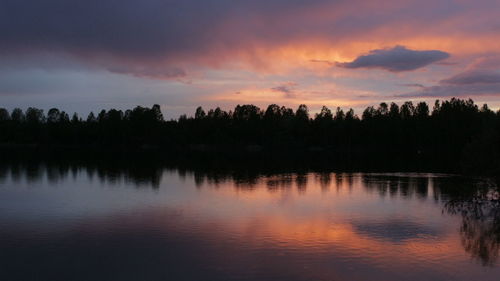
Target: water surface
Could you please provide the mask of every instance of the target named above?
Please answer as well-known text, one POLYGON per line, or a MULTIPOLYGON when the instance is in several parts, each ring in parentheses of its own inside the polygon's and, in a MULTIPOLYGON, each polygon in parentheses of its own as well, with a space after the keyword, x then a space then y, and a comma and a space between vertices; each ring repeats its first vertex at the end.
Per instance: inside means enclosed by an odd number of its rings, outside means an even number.
POLYGON ((11 165, 0 168, 0 280, 216 280, 483 280, 499 280, 500 211, 497 185, 492 180, 433 174, 294 173, 285 173, 261 175, 248 173, 205 173, 171 169, 136 170, 102 169, 78 166, 33 166, 11 165))

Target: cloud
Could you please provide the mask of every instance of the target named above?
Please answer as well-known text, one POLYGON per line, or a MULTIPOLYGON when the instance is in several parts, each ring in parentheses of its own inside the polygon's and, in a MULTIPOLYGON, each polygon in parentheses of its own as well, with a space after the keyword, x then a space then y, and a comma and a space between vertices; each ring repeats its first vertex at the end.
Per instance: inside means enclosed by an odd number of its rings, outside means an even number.
MULTIPOLYGON (((48 96, 52 89, 60 95, 49 99, 58 104, 67 92, 74 92, 81 87, 83 93, 88 82, 85 78, 69 80, 63 75, 48 78, 34 70, 50 73, 80 72, 98 74, 105 78, 126 75, 130 81, 141 81, 135 77, 145 77, 163 80, 192 80, 194 85, 145 80, 141 87, 149 83, 170 86, 168 92, 179 93, 179 86, 184 92, 178 95, 186 104, 197 103, 196 94, 204 102, 212 96, 231 92, 232 101, 247 99, 251 102, 257 92, 234 94, 235 89, 258 87, 263 99, 274 102, 281 100, 285 102, 322 103, 327 99, 333 104, 339 102, 339 93, 350 93, 342 98, 342 104, 356 103, 358 94, 373 93, 372 100, 389 91, 399 82, 393 74, 389 77, 330 68, 336 61, 347 62, 346 66, 355 67, 359 60, 352 62, 346 58, 385 54, 383 63, 370 66, 395 71, 402 70, 386 59, 394 57, 394 49, 379 50, 384 46, 403 45, 411 60, 405 64, 412 68, 422 60, 413 58, 426 52, 421 50, 439 50, 452 53, 457 62, 482 54, 500 51, 500 40, 492 28, 500 23, 498 15, 500 2, 491 0, 477 2, 467 1, 452 5, 430 0, 371 0, 261 0, 245 1, 223 0, 23 0, 0 0, 0 72, 12 74, 11 67, 27 74, 9 82, 9 93, 37 92, 43 82, 48 96), (315 96, 306 94, 309 87, 324 94, 332 89, 332 94, 315 96), (283 80, 300 82, 300 89, 282 85, 283 80), (292 95, 299 96, 295 99, 286 99, 292 95), (49 53, 50 57, 36 58, 49 53), (188 99, 185 92, 194 94, 188 99), (377 50, 372 53, 364 54, 370 50, 377 50)), ((127 94, 145 102, 144 94, 124 83, 114 83, 116 100, 127 94)), ((405 81, 430 81, 443 70, 452 71, 454 67, 440 68, 418 73, 419 77, 405 77, 405 81)), ((102 81, 101 88, 92 89, 96 94, 109 90, 102 81)), ((14 98, 4 99, 0 102, 16 103, 14 98)), ((157 90, 158 96, 163 96, 167 90, 157 90)), ((407 88, 407 92, 422 90, 421 88, 407 88)), ((32 101, 16 100, 20 104, 28 104, 32 101)), ((448 87, 452 85, 439 83, 435 86, 448 87)), ((433 63, 442 64, 449 60, 440 60, 433 63)), ((169 103, 174 94, 163 102, 169 103)), ((110 97, 106 100, 111 103, 116 101, 110 97)))
POLYGON ((422 88, 426 87, 424 85, 417 83, 410 83, 406 84, 400 84, 400 86, 411 87, 422 88))
POLYGON ((451 66, 457 65, 460 63, 456 62, 442 61, 437 62, 435 63, 436 65, 451 66))
POLYGON ((421 90, 400 95, 400 97, 415 97, 468 96, 500 96, 500 56, 490 56, 477 59, 472 63, 462 72, 445 79, 440 80, 438 84, 430 87, 422 87, 421 90))
POLYGON ((326 60, 311 59, 310 62, 317 63, 321 63, 333 66, 334 64, 335 66, 335 62, 330 61, 326 60))
POLYGON ((441 80, 439 83, 445 85, 475 85, 496 84, 500 84, 500 56, 487 56, 485 57, 478 58, 469 65, 464 71, 453 76, 449 78, 441 80))
POLYGON ((500 96, 500 84, 491 84, 473 85, 467 84, 469 85, 439 85, 428 87, 426 87, 419 91, 404 94, 396 95, 396 97, 441 97, 474 96, 500 96))
POLYGON ((295 96, 295 89, 298 84, 293 82, 287 82, 287 83, 271 88, 271 90, 276 92, 280 92, 284 94, 286 98, 294 98, 295 96))
POLYGON ((456 75, 446 79, 440 81, 441 84, 459 85, 484 84, 493 84, 500 83, 500 72, 496 71, 478 70, 474 70, 472 71, 467 71, 456 75))
POLYGON ((124 74, 130 74, 136 77, 142 77, 160 79, 178 79, 186 77, 187 75, 186 71, 181 68, 177 67, 165 66, 155 66, 147 65, 149 66, 133 65, 123 65, 121 66, 116 66, 108 67, 107 70, 113 73, 124 74))
MULTIPOLYGON (((331 54, 340 54, 334 60, 365 50, 366 42, 379 45, 413 41, 412 46, 419 45, 429 37, 450 39, 449 21, 453 20, 454 41, 447 45, 464 46, 466 42, 473 41, 474 47, 488 39, 487 47, 497 49, 499 42, 488 36, 482 38, 470 37, 470 32, 456 32, 466 28, 472 29, 477 36, 485 34, 484 25, 497 23, 495 9, 475 3, 466 3, 453 8, 428 0, 411 0, 402 5, 398 0, 306 0, 264 0, 242 1, 220 0, 203 1, 197 0, 120 0, 0 0, 0 55, 29 52, 46 51, 70 54, 86 61, 93 58, 100 61, 104 56, 142 62, 146 59, 172 64, 188 61, 198 65, 217 67, 235 62, 276 65, 276 57, 283 56, 297 60, 315 58, 319 61, 332 58, 331 54), (473 25, 467 16, 470 11, 482 11, 485 17, 474 17, 473 25), (377 13, 373 13, 373 7, 377 7, 377 13)), ((405 67, 384 67, 393 71, 401 71, 405 67)), ((356 61, 344 65, 354 67, 358 65, 356 61)))
POLYGON ((290 35, 290 31, 286 32, 284 28, 272 28, 273 17, 281 17, 294 10, 328 2, 324 0, 296 1, 282 0, 266 1, 262 0, 246 1, 214 0, 210 1, 190 0, 143 0, 139 2, 135 0, 43 0, 0 0, 0 53, 40 50, 54 50, 76 54, 82 56, 105 55, 144 58, 169 58, 182 57, 182 59, 192 58, 197 54, 205 55, 215 49, 227 51, 236 48, 241 49, 248 42, 260 37, 266 40, 279 42, 290 35), (237 32, 230 32, 234 28, 237 32))
POLYGON ((335 64, 340 67, 353 69, 362 68, 378 68, 393 72, 409 71, 424 67, 428 65, 448 58, 450 55, 445 52, 437 50, 428 50, 422 51, 410 50, 403 46, 396 46, 390 49, 379 49, 370 51, 367 55, 362 55, 351 62, 339 63, 335 64))

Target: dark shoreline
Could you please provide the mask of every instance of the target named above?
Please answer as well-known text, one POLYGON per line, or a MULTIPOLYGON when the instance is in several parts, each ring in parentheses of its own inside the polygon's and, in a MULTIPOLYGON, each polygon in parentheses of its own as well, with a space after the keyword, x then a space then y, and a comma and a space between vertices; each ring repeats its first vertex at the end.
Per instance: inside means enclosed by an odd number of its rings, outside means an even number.
POLYGON ((131 168, 135 167, 148 168, 179 168, 193 170, 218 171, 216 172, 250 171, 259 173, 292 172, 401 172, 436 173, 487 176, 498 175, 497 171, 468 172, 458 165, 453 167, 434 165, 426 159, 408 159, 395 153, 385 152, 385 157, 365 158, 362 151, 348 153, 325 147, 314 147, 291 149, 252 145, 240 146, 224 146, 194 145, 170 148, 155 146, 144 146, 50 145, 24 144, 0 144, 0 158, 3 164, 17 163, 46 164, 92 165, 122 168, 131 168))
POLYGON ((206 112, 199 106, 193 119, 183 115, 177 120, 164 120, 159 104, 149 108, 139 106, 129 110, 102 110, 96 117, 92 112, 85 121, 75 114, 70 120, 68 114, 53 107, 45 116, 42 109, 28 108, 25 114, 19 107, 10 113, 0 107, 0 157, 14 160, 18 158, 43 160, 100 162, 147 163, 141 165, 182 165, 188 167, 219 169, 262 169, 305 170, 446 172, 451 173, 490 175, 500 175, 500 111, 494 112, 485 105, 480 107, 471 100, 453 98, 448 101, 436 101, 432 110, 424 101, 414 105, 410 100, 401 105, 382 103, 376 108, 372 106, 363 111, 361 118, 350 109, 346 114, 339 107, 335 114, 326 106, 312 118, 306 105, 300 105, 297 111, 271 103, 265 111, 252 104, 235 106, 234 111, 225 112, 219 108, 206 112))

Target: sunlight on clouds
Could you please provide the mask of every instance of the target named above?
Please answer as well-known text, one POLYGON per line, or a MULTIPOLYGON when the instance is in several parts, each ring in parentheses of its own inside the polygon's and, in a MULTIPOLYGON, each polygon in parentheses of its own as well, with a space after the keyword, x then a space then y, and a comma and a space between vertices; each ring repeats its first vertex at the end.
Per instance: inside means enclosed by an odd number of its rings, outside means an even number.
MULTIPOLYGON (((426 87, 439 86, 439 82, 459 73, 475 59, 500 53, 500 22, 499 17, 500 5, 499 1, 449 1, 445 2, 424 0, 325 1, 321 0, 301 1, 207 1, 187 0, 178 2, 172 7, 168 1, 143 0, 140 4, 129 0, 118 6, 107 0, 102 0, 100 13, 95 14, 95 7, 84 2, 78 9, 63 1, 40 2, 33 0, 27 0, 33 9, 26 9, 26 4, 14 1, 0 21, 10 25, 12 29, 0 30, 0 73, 11 73, 13 68, 23 68, 27 82, 11 88, 22 88, 24 92, 38 92, 36 79, 31 70, 42 67, 46 72, 50 69, 93 72, 104 78, 116 73, 131 82, 141 80, 140 85, 161 82, 165 89, 181 89, 176 93, 164 93, 165 103, 196 105, 201 102, 222 101, 229 103, 263 103, 278 102, 292 104, 304 103, 313 106, 324 104, 358 106, 372 102, 377 103, 410 92, 399 84, 421 84, 426 87), (406 65, 384 69, 406 69, 408 73, 392 73, 379 69, 349 69, 338 67, 336 63, 348 63, 375 50, 390 49, 400 45, 415 52, 432 50, 449 54, 450 57, 427 64, 406 65), (285 82, 297 83, 293 94, 276 91, 285 82), (129 15, 130 10, 136 11, 136 19, 132 24, 129 15), (94 29, 90 29, 86 20, 91 18, 94 29), (56 59, 41 59, 49 53, 56 59), (65 24, 54 26, 54 20, 65 24), (30 27, 37 25, 36 32, 30 27)), ((157 100, 144 95, 134 87, 128 87, 128 82, 113 86, 117 101, 123 96, 133 96, 136 104, 150 104, 157 100)), ((50 102, 65 100, 65 92, 80 91, 74 84, 67 83, 61 74, 58 83, 51 80, 46 91, 60 94, 50 102)), ((24 103, 21 91, 11 93, 9 104, 24 103)), ((478 96, 474 89, 461 89, 457 93, 463 96, 478 96)), ((487 88, 488 95, 499 96, 500 92, 487 88)), ((90 104, 100 103, 98 97, 86 106, 85 111, 90 110, 90 104)), ((96 91, 102 92, 111 86, 107 85, 96 91)))
POLYGON ((373 101, 372 97, 376 99, 377 97, 374 93, 363 91, 354 91, 347 89, 342 89, 333 84, 327 84, 325 85, 318 85, 306 87, 299 86, 294 90, 292 95, 277 91, 272 88, 265 88, 251 87, 235 91, 221 93, 208 96, 203 101, 211 101, 238 104, 252 103, 262 107, 263 109, 268 105, 274 103, 291 107, 295 109, 299 104, 308 104, 312 113, 317 112, 324 105, 334 109, 339 106, 345 108, 363 106, 373 101))

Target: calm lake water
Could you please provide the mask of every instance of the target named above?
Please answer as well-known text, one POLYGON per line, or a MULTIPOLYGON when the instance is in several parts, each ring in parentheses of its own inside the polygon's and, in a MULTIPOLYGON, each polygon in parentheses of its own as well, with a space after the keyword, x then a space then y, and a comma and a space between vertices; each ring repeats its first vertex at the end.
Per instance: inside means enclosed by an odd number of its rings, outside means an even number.
POLYGON ((371 280, 500 280, 500 210, 497 185, 492 181, 434 174, 284 173, 267 175, 206 173, 167 169, 140 170, 100 169, 92 167, 7 165, 0 168, 0 280, 11 281, 48 280, 211 280, 371 280))

